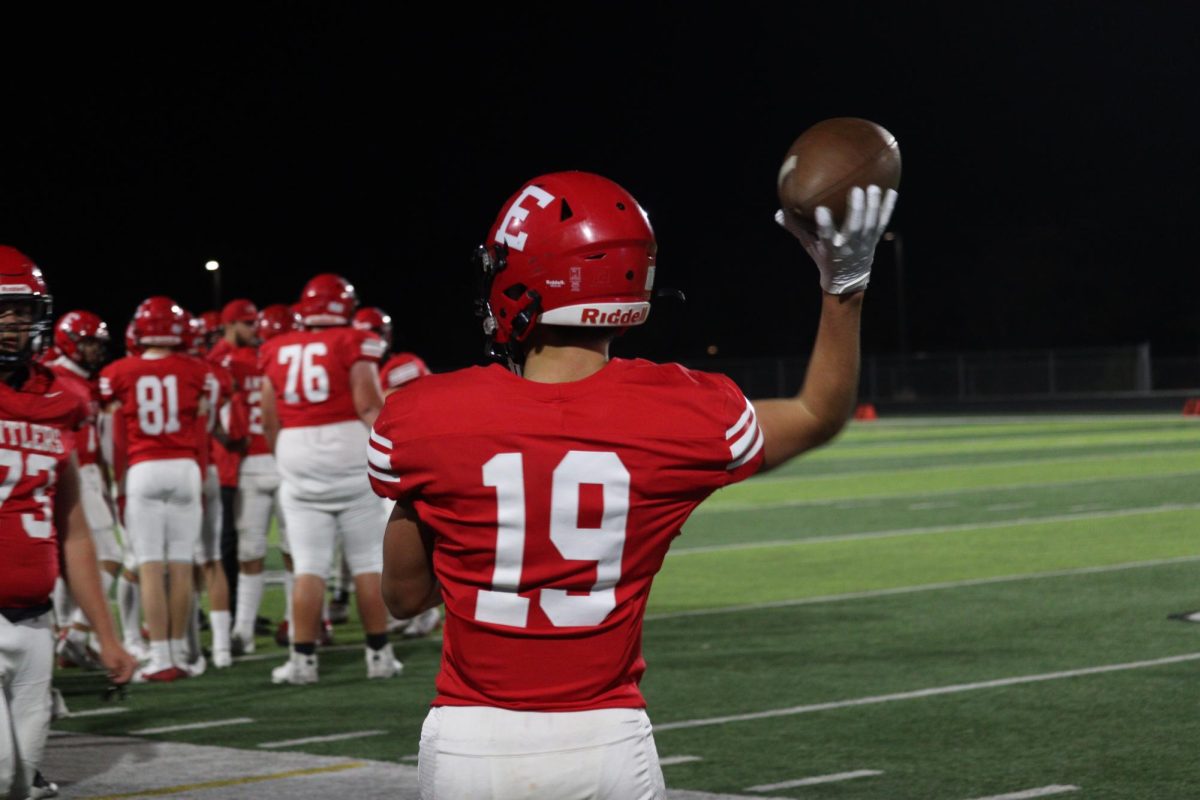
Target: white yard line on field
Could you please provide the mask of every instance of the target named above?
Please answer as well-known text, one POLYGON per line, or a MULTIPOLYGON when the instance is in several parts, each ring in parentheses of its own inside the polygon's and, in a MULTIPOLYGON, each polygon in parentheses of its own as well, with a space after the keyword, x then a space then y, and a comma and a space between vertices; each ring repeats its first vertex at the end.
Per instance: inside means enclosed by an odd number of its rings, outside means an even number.
POLYGON ((679 764, 697 762, 703 760, 702 757, 690 755, 680 755, 661 758, 659 762, 661 766, 670 766, 679 764))
POLYGON ((308 737, 296 739, 260 743, 256 747, 267 749, 283 748, 313 743, 331 742, 387 734, 386 730, 366 730, 332 735, 308 737))
MULTIPOLYGON (((1047 480, 1000 484, 932 491, 889 492, 832 499, 818 498, 771 503, 740 503, 736 505, 713 504, 706 513, 754 508, 796 505, 825 505, 856 499, 881 499, 912 496, 936 496, 956 493, 1044 487, 1052 485, 1056 487, 1092 483, 1137 480, 1148 480, 1167 477, 1178 477, 1197 474, 1200 470, 1191 469, 1147 474, 1115 475, 1057 481, 1047 480)), ((900 472, 904 474, 951 470, 958 471, 1000 467, 1019 467, 1043 464, 1082 463, 1162 457, 1163 453, 1155 451, 1101 456, 1051 458, 1001 462, 997 461, 965 464, 942 464, 924 467, 907 467, 900 470, 895 468, 856 472, 806 475, 757 477, 736 486, 752 486, 775 483, 810 483, 818 481, 834 481, 848 478, 865 479, 875 475, 890 477, 900 472)), ((706 506, 701 506, 697 511, 704 511, 706 506)))
POLYGON ((178 732, 182 731, 203 729, 233 725, 253 723, 254 719, 246 717, 225 719, 141 729, 129 731, 128 735, 136 736, 178 732))
POLYGON ((928 688, 913 691, 866 697, 824 703, 790 707, 733 715, 687 720, 654 725, 654 733, 679 729, 684 729, 803 714, 853 707, 916 699, 980 690, 1147 668, 1200 660, 1200 652, 1184 654, 1149 660, 1105 665, 1055 672, 928 688))
POLYGON ((835 542, 973 531, 1010 527, 1166 513, 1180 511, 1200 510, 1200 503, 1185 504, 1175 503, 1153 506, 1116 509, 1102 511, 1051 515, 1039 517, 1017 517, 1009 519, 974 523, 964 523, 870 531, 786 539, 780 539, 674 548, 668 551, 668 558, 702 553, 792 546, 835 542))
POLYGON ((123 713, 129 712, 130 708, 123 706, 113 706, 111 707, 103 707, 87 710, 74 712, 70 712, 63 718, 68 719, 83 717, 99 716, 123 713))
POLYGON ((1050 785, 1032 789, 975 799, 976 800, 1026 800, 1077 791, 1080 787, 1072 785, 1050 785))
POLYGON ((653 614, 644 616, 645 621, 653 621, 780 608, 855 600, 940 590, 964 588, 1031 580, 1095 574, 1196 562, 1200 560, 1199 555, 1079 568, 933 583, 775 601, 768 602, 653 614))
POLYGON ((745 791, 761 792, 837 782, 859 778, 880 775, 884 773, 876 770, 858 770, 854 771, 817 776, 749 787, 745 791))

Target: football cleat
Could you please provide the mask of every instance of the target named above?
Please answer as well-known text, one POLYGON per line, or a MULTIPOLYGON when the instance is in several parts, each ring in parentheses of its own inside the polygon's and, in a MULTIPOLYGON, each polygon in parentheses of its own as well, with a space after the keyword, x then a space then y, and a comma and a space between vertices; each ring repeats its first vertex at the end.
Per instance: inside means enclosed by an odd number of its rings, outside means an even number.
POLYGON ((253 637, 245 637, 235 632, 231 637, 231 655, 236 656, 248 655, 255 652, 256 646, 255 641, 253 637))
POLYGON ((292 651, 288 661, 279 667, 273 669, 271 677, 274 684, 287 684, 298 685, 313 684, 318 682, 318 660, 316 655, 305 655, 292 651))
POLYGON ((207 668, 207 659, 202 652, 195 659, 191 661, 185 666, 180 669, 185 672, 187 677, 199 677, 204 674, 207 668))
POLYGON ((232 666, 232 655, 230 650, 217 650, 213 652, 212 661, 214 668, 222 669, 232 666))
POLYGON ((378 650, 374 650, 368 647, 365 652, 368 679, 384 679, 399 675, 403 670, 403 664, 394 657, 392 646, 389 644, 378 650))
POLYGON ((31 790, 28 796, 28 800, 42 800, 59 797, 58 786, 44 777, 40 771, 36 771, 33 780, 31 790))
POLYGON ((183 669, 173 665, 165 667, 158 667, 153 664, 136 670, 133 677, 133 683, 162 682, 170 682, 189 677, 189 673, 183 669))
POLYGON ((74 639, 64 629, 57 644, 58 667, 63 668, 77 667, 85 669, 103 669, 103 665, 98 656, 85 642, 74 639))
POLYGON ((387 626, 387 633, 401 633, 413 622, 413 618, 398 619, 390 616, 389 613, 389 620, 387 626))
POLYGON ((441 623, 441 613, 439 608, 435 606, 414 617, 403 630, 402 635, 406 638, 421 638, 427 636, 438 628, 441 623))

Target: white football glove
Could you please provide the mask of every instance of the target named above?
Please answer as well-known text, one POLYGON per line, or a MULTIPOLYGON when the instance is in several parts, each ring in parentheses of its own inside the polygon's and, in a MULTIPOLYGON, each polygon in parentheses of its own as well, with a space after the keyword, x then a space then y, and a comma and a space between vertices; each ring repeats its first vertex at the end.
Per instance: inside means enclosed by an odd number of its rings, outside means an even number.
POLYGON ((815 217, 818 229, 815 236, 806 229, 798 216, 782 209, 776 212, 775 221, 795 236, 815 262, 820 272, 822 289, 828 293, 837 295, 863 290, 868 285, 875 248, 888 224, 898 196, 895 190, 889 189, 885 194, 877 185, 869 185, 865 193, 860 187, 851 188, 848 198, 846 218, 840 231, 834 229, 831 211, 822 205, 815 210, 815 217))

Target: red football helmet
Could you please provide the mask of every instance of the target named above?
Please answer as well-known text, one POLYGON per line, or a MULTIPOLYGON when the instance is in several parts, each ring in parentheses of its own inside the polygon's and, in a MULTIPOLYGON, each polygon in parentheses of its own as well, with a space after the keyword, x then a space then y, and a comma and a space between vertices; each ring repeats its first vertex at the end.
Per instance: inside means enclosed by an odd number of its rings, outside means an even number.
POLYGON ((323 273, 307 281, 296 307, 305 326, 335 326, 348 324, 359 302, 354 288, 344 277, 330 273, 323 273))
POLYGON ((584 172, 561 172, 532 179, 507 201, 476 254, 486 280, 479 310, 496 355, 518 356, 511 344, 524 341, 537 323, 584 327, 625 327, 642 324, 648 318, 657 246, 646 212, 624 188, 601 176, 584 172))
POLYGON ((127 356, 135 356, 141 354, 141 348, 137 342, 133 321, 131 320, 126 326, 124 339, 125 351, 127 356))
POLYGON ((291 307, 281 304, 266 306, 259 313, 256 325, 256 331, 260 340, 265 341, 278 335, 299 329, 299 316, 291 307))
POLYGON ((84 310, 75 310, 67 313, 60 318, 55 328, 54 345, 61 353, 72 361, 89 370, 93 371, 100 367, 106 357, 110 336, 106 323, 97 314, 84 310), (95 353, 90 360, 85 357, 79 346, 83 339, 95 339, 101 346, 95 353))
POLYGON ((203 357, 207 350, 207 338, 209 331, 203 315, 195 316, 186 310, 183 310, 187 324, 187 330, 184 336, 185 351, 191 355, 203 357))
POLYGON ((184 338, 189 326, 187 313, 169 297, 161 296, 153 296, 143 301, 136 309, 132 323, 136 344, 143 349, 149 346, 176 347, 184 344, 184 338))
POLYGON ((4 324, 4 328, 23 328, 29 335, 28 342, 20 351, 6 352, 0 348, 0 365, 15 365, 28 362, 34 355, 49 344, 52 321, 52 298, 44 281, 40 270, 30 258, 14 248, 0 245, 0 304, 15 302, 27 303, 30 307, 30 323, 4 324))
POLYGON ((220 323, 225 326, 239 322, 245 322, 252 325, 257 322, 258 310, 254 303, 248 299, 240 298, 228 302, 223 308, 220 314, 220 323))
POLYGON ((392 318, 383 309, 376 307, 362 307, 353 315, 352 326, 357 329, 376 332, 390 347, 392 340, 392 318))

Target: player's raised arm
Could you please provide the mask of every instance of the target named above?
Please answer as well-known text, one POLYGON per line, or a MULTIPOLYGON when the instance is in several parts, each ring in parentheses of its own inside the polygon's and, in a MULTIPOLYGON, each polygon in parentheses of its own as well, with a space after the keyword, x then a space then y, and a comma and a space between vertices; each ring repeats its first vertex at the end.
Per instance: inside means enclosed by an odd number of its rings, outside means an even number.
POLYGON ((100 658, 109 672, 110 679, 116 683, 125 683, 129 681, 137 664, 131 655, 124 650, 117 636, 103 591, 91 532, 80 502, 79 478, 76 458, 73 453, 58 476, 54 510, 56 529, 62 532, 63 562, 66 582, 73 597, 91 625, 100 645, 100 658))
POLYGON ((893 189, 884 193, 875 185, 867 189, 853 188, 848 199, 846 219, 840 230, 835 229, 829 208, 817 208, 818 233, 812 235, 790 211, 778 211, 776 221, 799 239, 819 268, 824 295, 818 330, 802 390, 793 398, 755 401, 754 406, 764 438, 764 469, 770 469, 833 438, 843 428, 856 400, 859 371, 860 324, 864 290, 868 283, 876 245, 888 224, 897 196, 893 189))

